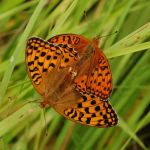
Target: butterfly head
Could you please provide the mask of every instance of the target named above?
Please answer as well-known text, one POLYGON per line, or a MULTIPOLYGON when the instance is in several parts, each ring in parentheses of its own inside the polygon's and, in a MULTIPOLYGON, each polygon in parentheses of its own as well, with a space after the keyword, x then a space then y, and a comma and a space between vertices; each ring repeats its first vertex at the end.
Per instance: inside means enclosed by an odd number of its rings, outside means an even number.
POLYGON ((97 36, 93 38, 92 42, 95 47, 98 47, 99 45, 99 38, 100 40, 99 36, 97 36))
POLYGON ((42 108, 46 108, 51 107, 51 105, 49 101, 45 99, 43 99, 40 103, 40 107, 42 108))

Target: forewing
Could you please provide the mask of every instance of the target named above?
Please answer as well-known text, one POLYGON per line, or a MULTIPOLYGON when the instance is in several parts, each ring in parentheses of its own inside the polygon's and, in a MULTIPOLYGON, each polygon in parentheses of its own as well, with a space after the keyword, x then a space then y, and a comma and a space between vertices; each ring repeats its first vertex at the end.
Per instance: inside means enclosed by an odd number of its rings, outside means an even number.
POLYGON ((80 55, 84 53, 86 53, 87 48, 91 43, 91 41, 80 35, 74 34, 60 34, 62 35, 57 35, 49 39, 48 42, 53 43, 60 46, 61 47, 66 47, 73 48, 73 50, 77 51, 79 54, 80 55))
POLYGON ((63 68, 67 68, 77 61, 78 57, 78 53, 72 48, 66 46, 53 43, 49 43, 49 42, 39 38, 35 37, 28 39, 26 50, 26 62, 28 73, 29 76, 34 86, 38 92, 42 95, 44 95, 45 91, 49 91, 48 90, 51 86, 52 85, 49 80, 51 80, 50 77, 54 78, 52 76, 52 75, 56 76, 58 75, 53 72, 58 72, 59 70, 63 68))
POLYGON ((43 41, 45 40, 39 38, 33 37, 28 40, 26 50, 26 64, 28 72, 28 74, 36 90, 42 95, 44 95, 46 86, 44 81, 44 77, 54 69, 58 63, 59 57, 61 57, 62 54, 60 49, 59 47, 49 43, 47 41, 43 41))

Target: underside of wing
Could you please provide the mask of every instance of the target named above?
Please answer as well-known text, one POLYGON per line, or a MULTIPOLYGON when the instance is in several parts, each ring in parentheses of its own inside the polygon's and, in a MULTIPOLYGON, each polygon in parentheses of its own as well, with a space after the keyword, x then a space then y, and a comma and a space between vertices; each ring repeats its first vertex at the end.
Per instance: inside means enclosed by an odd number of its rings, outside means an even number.
POLYGON ((53 81, 53 78, 58 75, 55 73, 57 72, 63 68, 66 68, 72 65, 78 59, 77 52, 73 50, 73 48, 66 47, 62 47, 58 45, 54 44, 39 38, 33 37, 28 40, 26 50, 26 64, 28 72, 28 74, 34 86, 38 92, 42 95, 44 95, 47 89, 48 91, 50 86, 51 87, 53 86, 50 81, 53 81))
POLYGON ((33 37, 28 40, 26 50, 26 64, 28 72, 28 74, 36 90, 42 95, 44 95, 45 86, 43 80, 42 74, 46 71, 51 69, 53 67, 52 63, 46 62, 51 59, 51 56, 53 52, 51 52, 50 47, 50 45, 45 41, 39 38, 33 37))
POLYGON ((81 96, 77 98, 76 102, 71 104, 68 103, 68 106, 66 103, 56 104, 54 107, 54 109, 66 118, 74 122, 82 124, 87 126, 91 126, 102 127, 102 128, 106 127, 110 127, 115 126, 118 122, 118 120, 117 115, 112 107, 109 102, 110 101, 101 101, 100 98, 90 95, 86 94, 87 95, 81 95, 81 96))
POLYGON ((89 60, 82 64, 81 68, 84 70, 82 74, 76 77, 75 82, 77 88, 81 93, 85 93, 95 95, 105 101, 108 99, 112 91, 112 77, 109 64, 106 58, 102 52, 101 49, 97 48, 95 52, 91 58, 91 60, 89 60))
POLYGON ((78 61, 74 67, 74 71, 77 73, 77 77, 75 79, 75 84, 79 86, 77 88, 80 92, 84 93, 96 95, 96 96, 101 97, 101 100, 107 101, 112 91, 112 77, 109 64, 107 59, 100 48, 98 48, 98 41, 96 44, 80 35, 72 34, 63 34, 61 35, 57 35, 48 40, 50 42, 62 45, 66 45, 73 48, 78 52, 79 52, 79 57, 78 61))
MULTIPOLYGON (((84 52, 84 48, 89 44, 92 42, 91 41, 80 35, 74 34, 60 34, 62 35, 57 35, 49 39, 48 42, 58 44, 61 46, 61 45, 71 47, 78 51, 79 54, 81 52, 82 53, 84 52)), ((86 49, 85 50, 86 52, 86 49)))

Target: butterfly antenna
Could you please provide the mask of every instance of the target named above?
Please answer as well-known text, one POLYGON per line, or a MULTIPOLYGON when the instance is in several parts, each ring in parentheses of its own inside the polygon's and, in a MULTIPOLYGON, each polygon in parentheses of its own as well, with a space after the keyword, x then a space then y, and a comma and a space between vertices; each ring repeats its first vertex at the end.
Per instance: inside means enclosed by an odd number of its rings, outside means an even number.
POLYGON ((89 32, 91 36, 93 36, 92 33, 92 29, 91 31, 92 27, 91 25, 88 21, 87 13, 84 9, 84 12, 83 12, 86 23, 88 27, 86 28, 88 28, 88 32, 89 32))
POLYGON ((31 100, 24 103, 23 105, 25 105, 29 103, 41 103, 39 101, 41 100, 39 99, 34 99, 36 100, 31 100))
POLYGON ((45 113, 45 109, 43 107, 42 112, 42 114, 44 119, 45 127, 45 135, 47 136, 48 135, 48 131, 46 118, 45 113))
POLYGON ((104 35, 101 36, 99 35, 95 37, 99 39, 101 38, 110 36, 118 33, 118 31, 116 31, 107 35, 104 35))

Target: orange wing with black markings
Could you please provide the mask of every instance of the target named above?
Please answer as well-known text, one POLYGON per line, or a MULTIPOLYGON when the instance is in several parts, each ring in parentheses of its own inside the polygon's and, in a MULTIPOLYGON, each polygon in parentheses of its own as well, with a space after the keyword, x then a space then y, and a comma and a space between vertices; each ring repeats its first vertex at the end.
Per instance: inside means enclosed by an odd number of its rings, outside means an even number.
POLYGON ((59 45, 57 46, 62 46, 66 47, 65 46, 74 48, 79 54, 86 52, 87 51, 86 47, 87 49, 88 45, 90 45, 92 41, 89 40, 80 35, 74 34, 60 34, 62 35, 57 35, 49 39, 48 38, 48 42, 55 44, 59 45))
POLYGON ((55 36, 48 40, 50 43, 59 44, 59 46, 65 47, 66 45, 75 49, 78 53, 80 57, 75 67, 75 71, 76 71, 78 75, 76 79, 75 80, 75 84, 78 83, 78 90, 81 92, 85 92, 89 94, 93 94, 97 96, 101 97, 102 100, 107 101, 112 91, 112 77, 109 64, 107 59, 100 48, 98 48, 99 41, 96 38, 91 41, 87 39, 80 35, 72 34, 63 34, 61 35, 55 36), (86 82, 86 87, 81 83, 86 82))
POLYGON ((83 96, 82 93, 75 103, 72 104, 67 106, 63 104, 56 104, 54 107, 56 111, 57 111, 66 118, 77 123, 83 124, 89 126, 95 126, 100 127, 102 128, 115 126, 118 122, 118 119, 116 114, 114 110, 110 104, 109 101, 101 101, 100 98, 92 95, 84 94, 83 96))
POLYGON ((112 90, 112 79, 109 64, 105 56, 100 48, 98 48, 98 40, 91 41, 87 39, 80 35, 72 34, 64 34, 60 35, 57 35, 51 38, 47 41, 39 38, 34 37, 29 39, 27 43, 26 54, 26 63, 29 76, 36 90, 41 94, 43 98, 41 102, 41 107, 47 107, 52 106, 55 110, 66 118, 72 121, 85 125, 89 126, 106 127, 110 127, 116 125, 118 121, 117 116, 114 110, 110 104, 108 100, 112 90))
POLYGON ((28 40, 26 50, 26 62, 28 73, 29 76, 34 86, 38 92, 42 95, 46 94, 45 93, 47 81, 47 79, 44 83, 45 78, 47 78, 46 75, 50 73, 55 69, 59 70, 61 68, 66 68, 78 59, 77 52, 72 49, 74 48, 60 46, 49 42, 42 39, 41 38, 33 37, 28 40))
POLYGON ((85 67, 85 71, 82 74, 82 75, 76 77, 75 81, 74 81, 78 90, 79 91, 83 93, 92 94, 98 96, 96 97, 101 97, 101 100, 105 100, 104 101, 108 100, 109 97, 112 91, 112 77, 109 64, 106 58, 102 52, 99 48, 96 48, 96 52, 95 50, 93 57, 92 55, 92 61, 89 65, 90 60, 89 60, 83 64, 83 70, 85 67), (90 67, 87 67, 88 66, 90 67))

